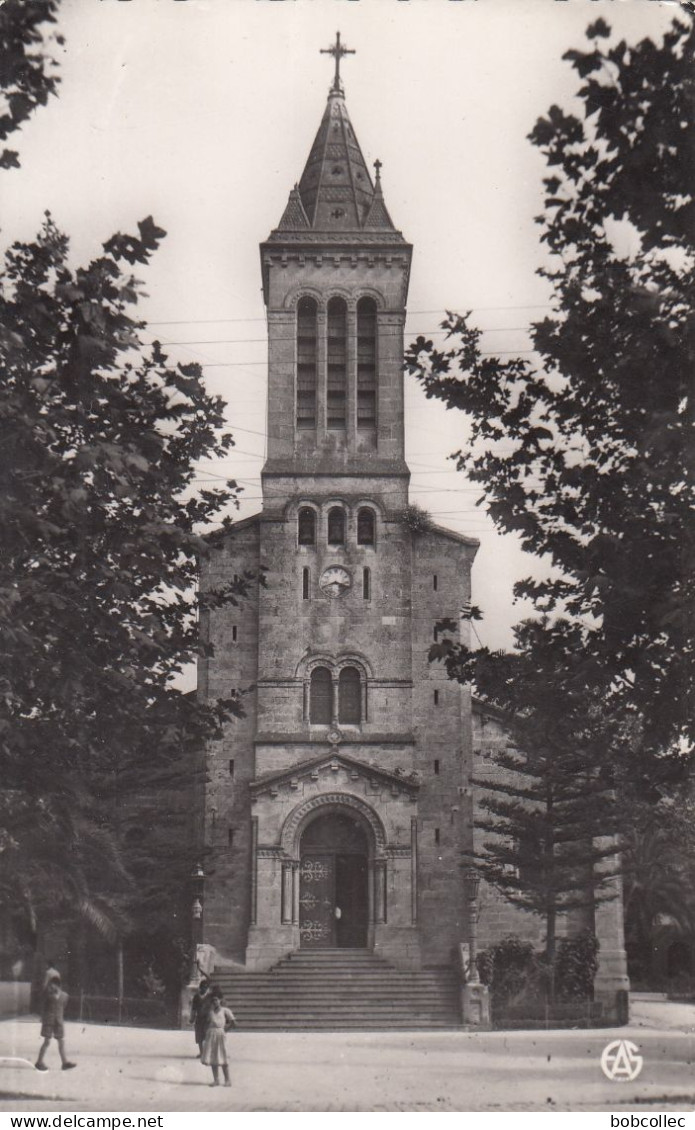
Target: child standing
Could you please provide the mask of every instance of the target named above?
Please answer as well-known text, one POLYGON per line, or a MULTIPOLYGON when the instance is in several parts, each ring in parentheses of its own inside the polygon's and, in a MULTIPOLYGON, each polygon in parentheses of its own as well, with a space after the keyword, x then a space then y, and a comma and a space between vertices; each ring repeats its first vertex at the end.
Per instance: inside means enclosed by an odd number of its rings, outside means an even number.
POLYGON ((217 1086, 219 1082, 219 1067, 222 1067, 225 1087, 231 1086, 225 1038, 225 1032, 236 1026, 236 1022, 233 1014, 229 1008, 223 1006, 220 992, 212 990, 211 995, 211 1002, 207 1015, 207 1029, 203 1045, 202 1063, 211 1066, 213 1077, 213 1082, 210 1086, 217 1086))
POLYGON ((42 1023, 41 1034, 43 1040, 35 1067, 40 1071, 48 1070, 45 1064, 44 1059, 52 1037, 57 1039, 62 1066, 62 1070, 68 1070, 74 1068, 76 1064, 68 1061, 65 1050, 64 1025, 64 1010, 69 996, 61 988, 61 975, 54 970, 50 970, 43 996, 42 1007, 42 1023))

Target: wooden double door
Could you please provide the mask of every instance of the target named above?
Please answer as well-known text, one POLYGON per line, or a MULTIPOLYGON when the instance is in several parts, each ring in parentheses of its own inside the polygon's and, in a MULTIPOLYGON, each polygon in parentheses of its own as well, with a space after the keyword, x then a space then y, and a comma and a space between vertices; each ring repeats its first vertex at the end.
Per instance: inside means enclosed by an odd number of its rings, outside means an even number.
POLYGON ((332 813, 315 819, 302 836, 299 881, 299 911, 300 943, 302 948, 363 948, 367 946, 368 924, 368 856, 366 840, 361 828, 350 817, 332 813))

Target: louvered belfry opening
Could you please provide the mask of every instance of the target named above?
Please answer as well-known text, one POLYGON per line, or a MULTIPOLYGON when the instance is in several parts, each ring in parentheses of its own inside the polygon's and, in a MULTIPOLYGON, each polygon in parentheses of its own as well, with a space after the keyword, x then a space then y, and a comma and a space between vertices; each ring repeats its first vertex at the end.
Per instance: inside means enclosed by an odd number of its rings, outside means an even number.
POLYGON ((357 427, 361 430, 375 429, 377 421, 377 315, 376 302, 371 298, 367 297, 359 300, 357 307, 357 427))
POLYGON ((328 301, 327 314, 327 426, 329 430, 344 431, 346 427, 347 381, 347 306, 342 298, 333 298, 328 301))
POLYGON ((312 297, 302 297, 297 306, 297 389, 296 422, 298 430, 316 429, 317 419, 318 351, 317 303, 312 297))

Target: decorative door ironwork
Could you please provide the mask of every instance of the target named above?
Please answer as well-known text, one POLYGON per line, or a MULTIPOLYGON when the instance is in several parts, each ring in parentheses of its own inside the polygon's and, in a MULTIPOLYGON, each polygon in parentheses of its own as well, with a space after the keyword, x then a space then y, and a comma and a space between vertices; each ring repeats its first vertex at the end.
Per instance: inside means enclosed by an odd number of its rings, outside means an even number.
POLYGON ((299 928, 302 947, 324 948, 332 946, 335 941, 334 934, 335 928, 334 905, 335 867, 333 854, 314 854, 302 856, 300 870, 299 917, 299 928))

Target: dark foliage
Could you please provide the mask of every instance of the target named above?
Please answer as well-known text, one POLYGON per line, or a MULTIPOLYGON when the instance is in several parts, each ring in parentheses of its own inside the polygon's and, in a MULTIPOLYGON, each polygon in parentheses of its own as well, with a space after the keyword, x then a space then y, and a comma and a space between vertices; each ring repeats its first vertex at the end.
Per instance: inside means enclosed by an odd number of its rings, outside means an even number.
MULTIPOLYGON (((60 47, 64 42, 62 36, 48 33, 47 25, 55 24, 60 0, 6 0, 0 7, 0 141, 5 142, 11 134, 22 126, 38 106, 45 105, 50 97, 56 94, 59 81, 56 60, 48 54, 50 42, 60 47)), ((4 147, 0 152, 0 168, 18 167, 19 163, 18 152, 4 147)))
MULTIPOLYGON (((467 413, 473 427, 470 448, 458 454, 458 467, 482 487, 486 508, 500 531, 518 534, 524 548, 553 565, 546 579, 520 581, 515 593, 534 601, 546 639, 546 675, 551 694, 561 699, 577 682, 631 733, 628 776, 650 788, 656 780, 668 785, 688 767, 683 751, 692 746, 694 577, 692 376, 694 365, 693 321, 695 120, 692 113, 695 90, 693 23, 686 17, 676 19, 662 42, 612 43, 608 26, 599 20, 589 28, 590 48, 565 55, 578 74, 578 115, 553 106, 530 134, 548 164, 544 213, 538 219, 549 256, 540 273, 553 284, 555 312, 531 328, 537 362, 483 356, 479 333, 466 317, 449 314, 443 324, 453 343, 443 352, 421 337, 412 345, 406 361, 429 395, 467 413)), ((628 747, 623 743, 619 751, 606 751, 616 762, 628 747)))
MULTIPOLYGON (((199 365, 169 366, 159 343, 143 348, 133 311, 140 284, 122 270, 121 262, 146 262, 163 235, 150 218, 139 225, 140 236, 115 236, 88 267, 71 269, 67 240, 48 218, 36 241, 10 247, 0 281, 0 515, 4 536, 0 552, 0 621, 3 639, 0 718, 0 777, 4 784, 0 894, 3 903, 24 906, 31 921, 56 921, 61 914, 78 913, 106 934, 123 933, 135 919, 151 930, 174 912, 190 866, 187 813, 174 798, 190 787, 201 743, 219 730, 222 720, 240 709, 237 695, 209 707, 176 689, 175 679, 199 652, 195 587, 199 558, 207 553, 205 527, 217 521, 235 498, 235 485, 197 492, 193 485, 197 460, 225 453, 233 441, 222 430, 224 404, 204 390, 199 365), (125 835, 133 821, 143 830, 139 841, 125 835)), ((237 602, 247 590, 247 576, 223 590, 205 595, 208 602, 237 602)))
POLYGON ((546 954, 538 954, 530 942, 525 942, 515 936, 508 936, 479 955, 478 964, 481 980, 490 988, 494 1012, 498 1018, 509 1012, 541 1003, 548 1005, 565 1001, 590 1001, 593 996, 593 982, 598 966, 599 942, 591 932, 584 932, 577 937, 561 939, 553 966, 548 965, 546 954))
POLYGON ((490 989, 496 1004, 503 1009, 517 1002, 538 988, 538 962, 531 943, 522 941, 518 937, 508 936, 478 956, 478 967, 481 979, 490 989))
POLYGON ((556 997, 562 1000, 592 1000, 594 979, 598 968, 599 941, 594 934, 587 931, 573 938, 564 938, 559 942, 555 969, 554 982, 556 997))

